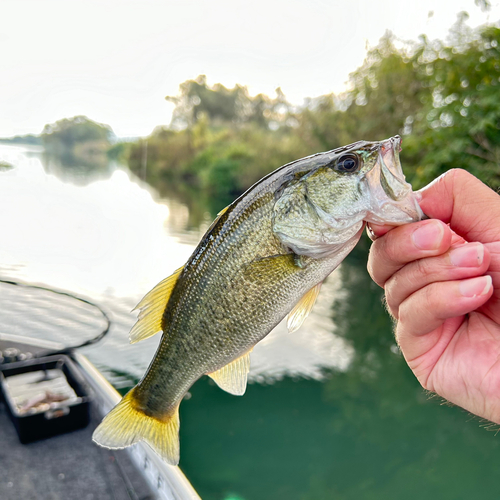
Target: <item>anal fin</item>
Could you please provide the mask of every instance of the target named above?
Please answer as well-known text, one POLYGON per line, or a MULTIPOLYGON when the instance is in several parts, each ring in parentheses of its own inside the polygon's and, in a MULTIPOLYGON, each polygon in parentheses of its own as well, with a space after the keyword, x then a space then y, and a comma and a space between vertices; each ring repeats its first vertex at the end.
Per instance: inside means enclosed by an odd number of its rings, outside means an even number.
POLYGON ((295 332, 302 324, 311 311, 319 293, 322 283, 322 281, 312 288, 304 295, 290 312, 287 318, 287 326, 290 334, 291 333, 295 332))
POLYGON ((131 330, 129 336, 130 343, 132 344, 148 338, 162 330, 162 319, 165 308, 174 287, 183 268, 183 266, 175 271, 172 275, 162 281, 149 292, 144 297, 134 309, 140 309, 137 321, 131 330))
POLYGON ((250 350, 246 353, 220 369, 207 375, 212 378, 221 389, 234 395, 243 395, 245 392, 247 384, 247 379, 250 367, 250 350))

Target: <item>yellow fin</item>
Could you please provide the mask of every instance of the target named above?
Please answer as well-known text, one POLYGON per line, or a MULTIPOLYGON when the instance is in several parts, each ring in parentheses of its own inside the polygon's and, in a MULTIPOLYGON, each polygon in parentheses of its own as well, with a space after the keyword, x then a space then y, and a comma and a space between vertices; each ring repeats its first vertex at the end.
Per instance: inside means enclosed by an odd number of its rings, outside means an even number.
POLYGON ((132 389, 109 413, 93 433, 93 441, 104 447, 114 449, 121 449, 143 440, 147 442, 165 461, 172 465, 177 465, 179 461, 179 423, 178 406, 170 417, 161 420, 148 416, 137 408, 134 402, 134 389, 132 389))
POLYGON ((228 206, 224 208, 217 214, 217 218, 218 218, 224 214, 228 209, 230 206, 229 204, 228 206))
POLYGON ((234 395, 242 395, 245 393, 247 382, 247 378, 250 367, 250 351, 215 372, 206 374, 213 379, 220 388, 234 395))
POLYGON ((208 233, 213 229, 220 219, 225 212, 229 209, 231 205, 228 205, 228 206, 224 208, 219 212, 214 220, 208 229, 207 232, 208 233))
POLYGON ((278 254, 254 260, 248 264, 244 270, 244 278, 251 281, 270 280, 282 279, 282 278, 302 272, 302 269, 295 264, 295 259, 294 254, 288 253, 290 254, 278 254))
POLYGON ((144 297, 134 309, 140 309, 137 321, 131 330, 129 336, 130 343, 132 344, 148 338, 162 330, 162 319, 165 308, 174 287, 183 268, 182 266, 170 276, 162 281, 149 292, 144 297))
POLYGON ((322 283, 322 281, 312 288, 304 295, 290 312, 287 318, 287 326, 290 334, 291 333, 295 332, 302 324, 311 311, 319 293, 322 283))

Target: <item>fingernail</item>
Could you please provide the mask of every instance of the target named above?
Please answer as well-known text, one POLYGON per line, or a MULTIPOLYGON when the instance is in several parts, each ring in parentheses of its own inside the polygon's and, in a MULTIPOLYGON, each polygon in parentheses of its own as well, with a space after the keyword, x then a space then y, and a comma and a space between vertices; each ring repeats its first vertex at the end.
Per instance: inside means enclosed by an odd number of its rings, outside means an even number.
POLYGON ((454 266, 461 267, 478 267, 482 264, 484 256, 484 248, 482 244, 478 243, 474 243, 472 244, 466 244, 459 247, 455 248, 450 251, 450 258, 451 262, 454 266))
POLYGON ((436 222, 430 222, 420 227, 413 232, 412 236, 413 242, 418 249, 425 250, 430 250, 437 249, 441 243, 443 236, 443 227, 439 222, 435 221, 436 222))
POLYGON ((492 280, 491 276, 487 275, 467 280, 461 281, 459 285, 459 290, 462 296, 467 297, 473 297, 483 295, 489 292, 492 285, 492 280))

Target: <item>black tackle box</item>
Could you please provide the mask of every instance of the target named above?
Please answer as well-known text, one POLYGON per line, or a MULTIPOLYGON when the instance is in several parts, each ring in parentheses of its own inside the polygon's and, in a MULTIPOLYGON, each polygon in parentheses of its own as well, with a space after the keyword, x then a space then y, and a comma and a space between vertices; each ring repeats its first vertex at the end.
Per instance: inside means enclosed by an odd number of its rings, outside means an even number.
POLYGON ((26 443, 82 428, 88 425, 90 418, 90 390, 71 358, 66 355, 54 355, 47 357, 12 363, 0 373, 0 381, 3 398, 8 412, 14 424, 21 442, 26 443))

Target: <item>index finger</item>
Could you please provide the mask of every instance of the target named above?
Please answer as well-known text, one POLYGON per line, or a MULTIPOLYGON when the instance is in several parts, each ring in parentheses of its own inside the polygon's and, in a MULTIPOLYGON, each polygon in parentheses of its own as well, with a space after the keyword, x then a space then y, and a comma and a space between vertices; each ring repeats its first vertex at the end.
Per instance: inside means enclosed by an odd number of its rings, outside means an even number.
POLYGON ((452 232, 448 226, 441 221, 432 219, 396 227, 377 239, 371 246, 368 261, 368 270, 373 280, 383 288, 387 280, 407 263, 424 258, 443 254, 450 248, 452 240, 452 232))

